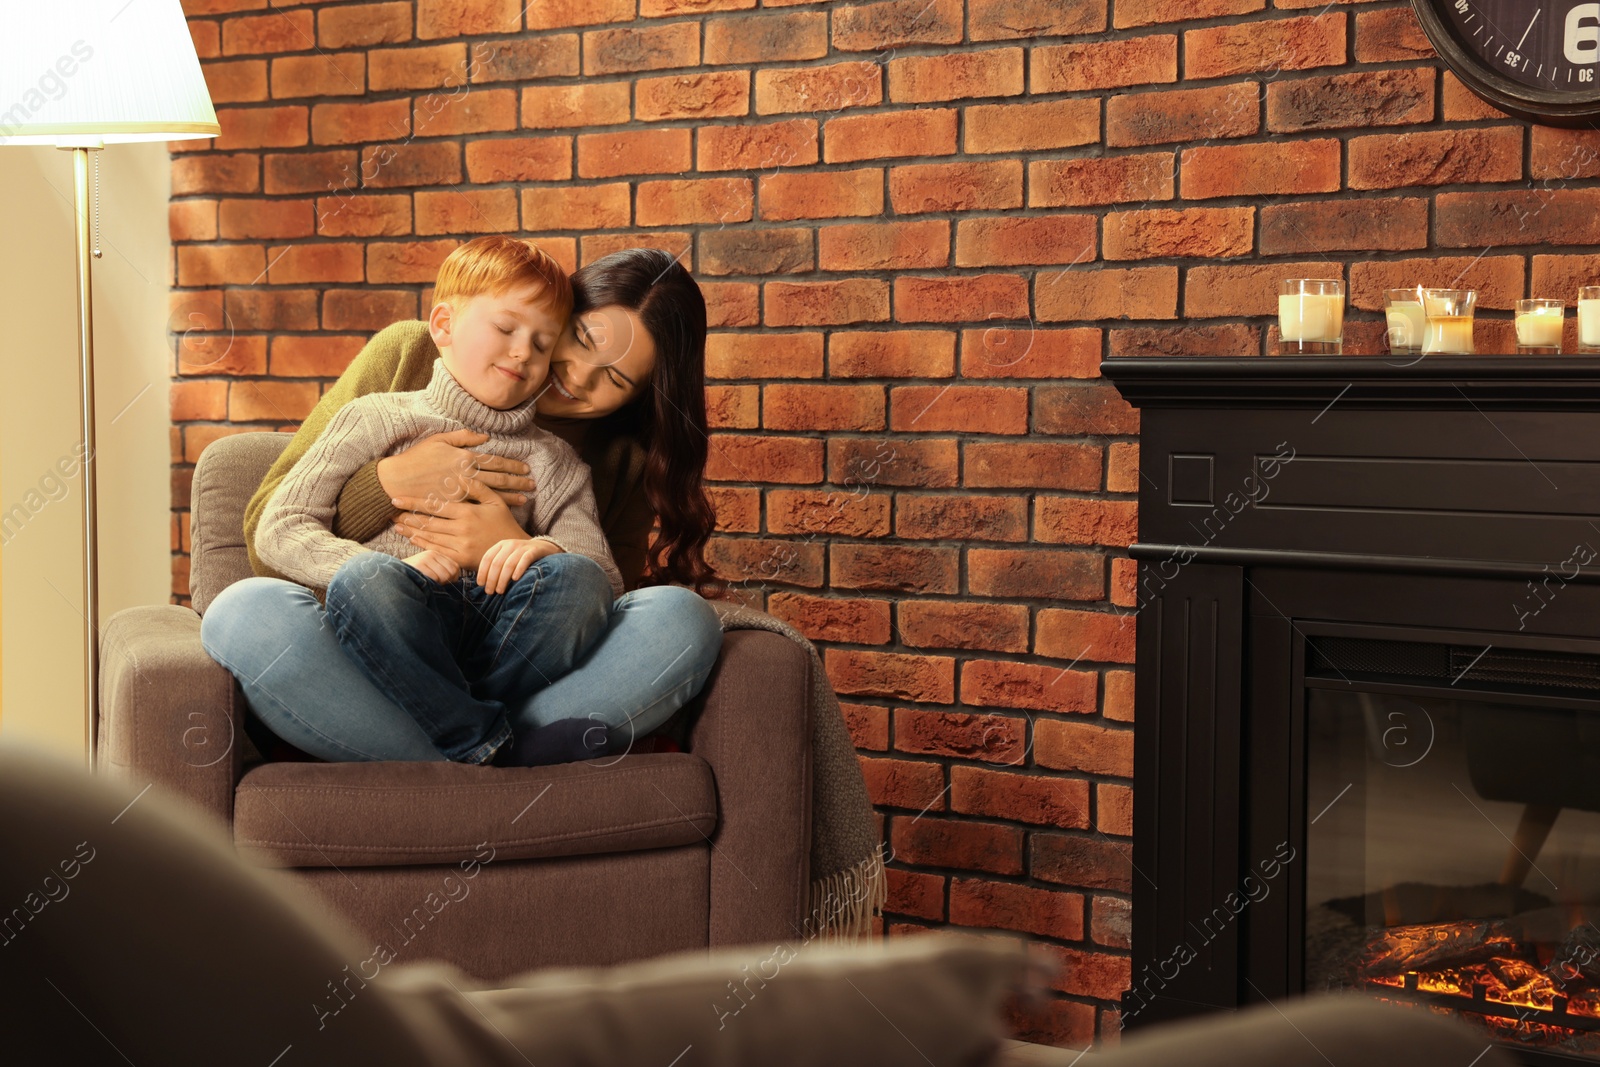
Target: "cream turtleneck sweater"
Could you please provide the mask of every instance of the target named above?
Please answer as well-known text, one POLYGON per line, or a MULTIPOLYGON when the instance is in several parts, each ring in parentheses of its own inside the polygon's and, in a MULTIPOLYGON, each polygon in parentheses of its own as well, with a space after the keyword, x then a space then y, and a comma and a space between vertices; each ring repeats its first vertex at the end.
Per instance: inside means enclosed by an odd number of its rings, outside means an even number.
POLYGON ((616 596, 623 592, 623 581, 603 535, 590 481, 590 470, 570 444, 534 424, 535 399, 505 410, 491 408, 468 393, 438 359, 427 388, 413 392, 366 394, 341 407, 304 456, 294 465, 267 503, 256 533, 255 548, 261 560, 280 573, 315 590, 323 591, 340 566, 363 551, 378 551, 403 559, 420 550, 390 526, 366 542, 347 541, 331 532, 341 489, 352 474, 368 462, 400 451, 433 433, 466 428, 490 435, 476 450, 527 462, 535 487, 528 502, 509 508, 521 527, 567 551, 593 558, 605 570, 616 596))

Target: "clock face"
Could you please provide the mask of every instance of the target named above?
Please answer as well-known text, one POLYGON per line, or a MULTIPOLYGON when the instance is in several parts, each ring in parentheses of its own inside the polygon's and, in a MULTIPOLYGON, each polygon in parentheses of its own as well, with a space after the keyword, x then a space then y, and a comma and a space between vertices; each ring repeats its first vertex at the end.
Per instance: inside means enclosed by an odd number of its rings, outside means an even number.
POLYGON ((1413 0, 1419 19, 1440 56, 1473 90, 1501 109, 1540 121, 1571 121, 1600 113, 1600 3, 1575 0, 1413 0))

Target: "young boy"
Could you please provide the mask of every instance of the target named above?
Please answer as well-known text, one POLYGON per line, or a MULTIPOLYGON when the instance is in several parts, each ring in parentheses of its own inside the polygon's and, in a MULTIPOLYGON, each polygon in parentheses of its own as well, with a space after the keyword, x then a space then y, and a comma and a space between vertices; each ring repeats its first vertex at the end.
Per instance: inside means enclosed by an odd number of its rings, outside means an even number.
POLYGON ((587 468, 570 445, 534 424, 535 404, 547 376, 550 352, 570 312, 573 296, 567 275, 545 253, 508 237, 486 235, 460 246, 441 264, 428 326, 441 355, 426 390, 367 394, 343 406, 269 499, 256 534, 256 552, 267 565, 310 588, 326 590, 326 616, 344 648, 376 686, 421 724, 443 756, 460 762, 532 765, 595 756, 600 750, 585 746, 586 719, 554 723, 514 738, 505 709, 570 670, 605 630, 611 602, 624 585, 602 532, 587 468), (336 537, 331 528, 340 490, 351 475, 369 461, 401 451, 430 434, 462 427, 490 435, 476 450, 525 461, 536 488, 511 514, 535 536, 502 540, 488 549, 477 566, 482 585, 437 549, 420 550, 391 527, 364 544, 336 537), (561 626, 530 629, 539 618, 561 620, 561 626))

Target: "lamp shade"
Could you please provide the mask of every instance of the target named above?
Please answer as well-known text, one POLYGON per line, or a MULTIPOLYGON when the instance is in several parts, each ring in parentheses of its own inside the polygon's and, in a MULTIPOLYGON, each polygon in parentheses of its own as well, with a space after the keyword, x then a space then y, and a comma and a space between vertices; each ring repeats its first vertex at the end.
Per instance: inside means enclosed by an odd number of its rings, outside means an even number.
POLYGON ((58 144, 70 140, 98 140, 103 143, 195 139, 221 133, 179 0, 69 0, 61 3, 6 3, 0 7, 0 145, 58 144))

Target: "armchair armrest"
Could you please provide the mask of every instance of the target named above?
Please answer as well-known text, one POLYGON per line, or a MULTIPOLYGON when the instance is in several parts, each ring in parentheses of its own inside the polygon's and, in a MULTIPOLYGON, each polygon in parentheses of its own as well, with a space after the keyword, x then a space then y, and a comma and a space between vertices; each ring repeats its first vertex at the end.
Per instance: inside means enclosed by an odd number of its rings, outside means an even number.
POLYGON ((698 699, 704 703, 689 736, 689 749, 712 765, 719 811, 711 861, 709 939, 710 946, 779 941, 804 937, 802 922, 808 901, 812 790, 812 717, 809 697, 814 663, 804 648, 780 634, 758 630, 726 631, 719 658, 698 699))
POLYGON ((234 792, 241 770, 244 702, 234 677, 203 650, 200 637, 200 616, 187 606, 161 605, 126 609, 113 616, 102 629, 100 689, 96 738, 96 768, 141 786, 152 783, 185 798, 222 821, 231 838, 234 792))

